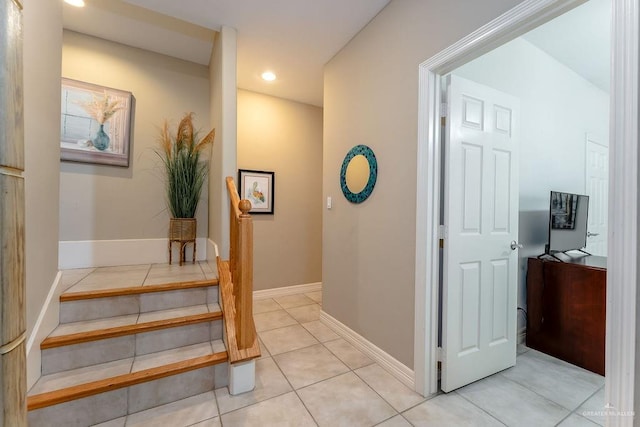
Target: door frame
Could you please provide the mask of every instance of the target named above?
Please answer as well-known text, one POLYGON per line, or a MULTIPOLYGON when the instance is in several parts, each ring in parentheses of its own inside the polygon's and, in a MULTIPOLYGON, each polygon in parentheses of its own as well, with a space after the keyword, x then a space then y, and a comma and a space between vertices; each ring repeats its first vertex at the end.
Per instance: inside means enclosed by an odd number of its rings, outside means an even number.
MULTIPOLYGON (((636 192, 638 180, 638 85, 639 16, 640 0, 612 0, 612 43, 610 109, 610 150, 608 257, 607 282, 621 285, 607 288, 606 363, 605 400, 619 411, 633 411, 636 350, 636 321, 640 316, 640 310, 636 313, 636 285, 638 281, 638 196, 636 192)), ((439 225, 441 166, 440 96, 441 92, 440 77, 462 65, 583 3, 585 0, 526 0, 512 9, 419 65, 417 174, 414 372, 417 392, 426 395, 437 393, 438 327, 439 225)), ((610 417, 611 426, 626 422, 626 417, 610 417)))
MULTIPOLYGON (((609 145, 604 145, 603 140, 600 135, 590 132, 585 132, 585 136, 584 140, 585 144, 585 185, 584 194, 590 197, 589 202, 590 209, 589 210, 589 222, 592 217, 591 213, 592 209, 591 208, 593 199, 592 195, 589 190, 589 173, 588 169, 589 155, 589 144, 591 143, 599 146, 607 150, 607 160, 609 157, 609 145)), ((586 252, 591 253, 589 242, 589 238, 587 235, 587 243, 584 249, 586 252)), ((587 227, 587 231, 590 232, 592 231, 588 221, 587 227)), ((608 193, 607 196, 608 199, 608 193)))

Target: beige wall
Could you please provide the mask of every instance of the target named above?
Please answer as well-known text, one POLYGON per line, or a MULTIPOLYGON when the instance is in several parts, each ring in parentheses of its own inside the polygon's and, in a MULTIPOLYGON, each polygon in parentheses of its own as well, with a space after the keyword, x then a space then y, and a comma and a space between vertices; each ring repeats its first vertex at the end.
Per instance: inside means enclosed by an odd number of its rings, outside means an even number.
MULTIPOLYGON (((159 160, 154 151, 159 127, 166 117, 175 125, 186 112, 195 111, 195 126, 205 132, 210 128, 208 67, 65 30, 62 54, 62 76, 132 92, 136 100, 129 168, 64 162, 60 164, 60 241, 163 238, 167 235, 169 213, 166 209, 163 177, 159 160)), ((208 203, 204 200, 198 207, 198 236, 207 236, 208 203)), ((203 194, 205 199, 208 191, 205 187, 203 194)))
MULTIPOLYGON (((209 67, 210 83, 210 110, 211 123, 216 129, 216 140, 212 151, 211 168, 209 176, 209 239, 217 245, 222 259, 228 259, 229 245, 229 205, 225 181, 225 176, 235 176, 237 160, 237 109, 236 46, 237 34, 235 29, 223 26, 215 39, 209 67)), ((207 252, 207 257, 210 261, 215 259, 215 254, 207 252)))
POLYGON ((254 286, 256 290, 318 282, 322 280, 321 264, 322 252, 322 108, 243 90, 238 92, 238 168, 244 169, 275 171, 275 192, 274 215, 254 215, 254 286))
MULTIPOLYGON (((31 336, 34 326, 58 272, 59 141, 60 127, 60 76, 62 36, 62 2, 46 0, 26 0, 24 4, 23 18, 24 104, 25 156, 26 259, 27 337, 31 336)), ((30 385, 39 374, 39 356, 34 373, 29 373, 30 385)))
POLYGON ((415 225, 418 84, 418 65, 422 62, 517 4, 518 0, 457 1, 441 0, 394 0, 339 53, 325 66, 323 169, 323 194, 334 198, 334 209, 323 211, 323 310, 409 367, 413 367, 414 347, 415 225), (350 148, 358 144, 368 144, 376 154, 379 170, 377 185, 370 199, 359 205, 350 204, 342 195, 338 178, 342 160, 350 148))

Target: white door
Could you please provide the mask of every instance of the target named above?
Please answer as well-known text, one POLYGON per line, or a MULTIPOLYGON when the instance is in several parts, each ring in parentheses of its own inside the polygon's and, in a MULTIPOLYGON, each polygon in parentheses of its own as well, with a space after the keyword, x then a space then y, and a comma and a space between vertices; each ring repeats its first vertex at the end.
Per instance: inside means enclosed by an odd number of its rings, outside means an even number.
POLYGON ((514 365, 516 358, 517 270, 518 253, 515 245, 518 235, 518 127, 519 99, 482 85, 453 75, 447 78, 448 117, 446 126, 444 219, 445 231, 443 277, 443 354, 441 389, 448 392, 514 365))
POLYGON ((608 217, 607 213, 608 205, 608 146, 604 144, 602 140, 587 133, 586 140, 586 193, 589 197, 587 245, 585 250, 593 255, 607 256, 607 225, 608 217))

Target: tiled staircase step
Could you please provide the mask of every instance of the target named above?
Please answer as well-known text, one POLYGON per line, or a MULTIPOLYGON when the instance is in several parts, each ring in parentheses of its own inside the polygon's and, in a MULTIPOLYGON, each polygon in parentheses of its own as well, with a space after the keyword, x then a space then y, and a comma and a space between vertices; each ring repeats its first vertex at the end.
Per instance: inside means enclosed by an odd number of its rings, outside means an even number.
POLYGON ((59 325, 42 344, 41 373, 45 375, 109 362, 211 341, 222 338, 222 315, 218 303, 194 306, 105 319, 72 323, 59 325))
MULTIPOLYGON (((222 311, 215 311, 198 314, 178 317, 164 318, 157 320, 145 321, 126 324, 117 326, 61 335, 53 334, 45 339, 41 344, 41 350, 58 347, 123 336, 153 331, 191 324, 206 322, 222 318, 222 311)), ((164 311, 159 311, 145 314, 153 314, 159 317, 165 314, 164 311)), ((133 318, 133 316, 125 316, 128 318, 133 318)))
POLYGON ((218 279, 212 279, 208 280, 183 282, 179 282, 151 285, 142 285, 129 287, 113 288, 87 291, 71 292, 63 293, 60 297, 60 302, 64 302, 91 299, 120 296, 162 292, 216 286, 218 285, 218 279))
POLYGON ((29 392, 29 395, 37 395, 101 380, 121 375, 145 370, 213 354, 225 352, 224 343, 219 339, 191 345, 128 358, 60 372, 42 376, 29 392))
MULTIPOLYGON (((89 369, 78 370, 63 375, 57 374, 41 378, 35 386, 27 399, 27 405, 29 412, 29 422, 31 426, 48 425, 47 420, 55 419, 59 421, 64 419, 75 420, 75 424, 86 425, 101 422, 201 393, 214 388, 224 386, 216 376, 214 366, 222 366, 228 359, 226 351, 215 351, 209 343, 208 354, 192 357, 194 354, 203 353, 206 346, 194 346, 190 348, 161 353, 143 358, 110 363, 101 367, 94 367, 96 380, 86 381, 89 369), (126 388, 123 396, 113 396, 112 410, 86 422, 77 422, 82 417, 91 417, 92 406, 96 404, 94 397, 126 388), (75 379, 77 384, 51 389, 54 382, 64 383, 65 375, 72 384, 75 379), (131 372, 117 374, 118 369, 123 370, 131 362, 131 372), (110 370, 112 375, 104 374, 110 370)), ((214 342, 213 347, 218 347, 222 344, 214 342)))
POLYGON ((72 292, 66 292, 60 296, 60 323, 67 323, 128 315, 206 303, 218 302, 218 292, 217 279, 200 281, 168 283, 157 285, 134 286, 72 292))

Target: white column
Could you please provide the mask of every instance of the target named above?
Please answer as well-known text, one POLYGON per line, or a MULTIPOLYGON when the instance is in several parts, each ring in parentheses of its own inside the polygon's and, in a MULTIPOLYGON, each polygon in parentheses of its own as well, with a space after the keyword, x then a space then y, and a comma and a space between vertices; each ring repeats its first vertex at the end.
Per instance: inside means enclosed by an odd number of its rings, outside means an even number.
POLYGON ((230 364, 229 371, 229 391, 231 395, 236 395, 250 391, 252 391, 255 387, 255 360, 251 360, 249 361, 236 363, 234 364, 230 364))

